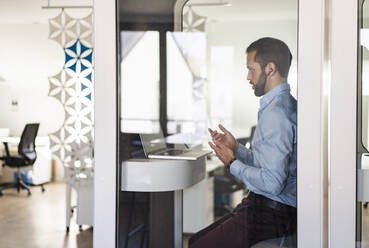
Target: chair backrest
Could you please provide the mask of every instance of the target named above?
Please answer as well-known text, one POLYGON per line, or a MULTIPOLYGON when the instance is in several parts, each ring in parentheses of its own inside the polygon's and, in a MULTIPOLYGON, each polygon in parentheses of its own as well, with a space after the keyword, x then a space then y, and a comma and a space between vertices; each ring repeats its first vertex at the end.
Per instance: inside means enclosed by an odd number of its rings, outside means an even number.
POLYGON ((254 136, 256 128, 256 126, 252 126, 250 134, 250 139, 252 140, 254 136))
POLYGON ((29 123, 31 124, 26 124, 26 125, 22 133, 18 148, 18 153, 23 156, 29 160, 33 163, 36 160, 37 156, 35 149, 35 140, 38 132, 39 124, 40 123, 29 123))
POLYGON ((255 133, 256 127, 257 126, 252 126, 249 138, 250 149, 252 149, 252 141, 255 133))
POLYGON ((254 136, 256 128, 256 126, 252 126, 250 134, 250 136, 248 137, 237 138, 236 140, 241 144, 246 146, 248 143, 249 147, 248 145, 247 147, 251 148, 252 146, 252 140, 254 136))

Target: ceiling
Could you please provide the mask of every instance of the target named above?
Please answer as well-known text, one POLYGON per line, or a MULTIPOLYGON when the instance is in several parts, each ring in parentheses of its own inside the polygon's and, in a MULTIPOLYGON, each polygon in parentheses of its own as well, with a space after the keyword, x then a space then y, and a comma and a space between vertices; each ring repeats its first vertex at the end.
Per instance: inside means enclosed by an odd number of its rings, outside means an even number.
MULTIPOLYGON (((0 0, 0 24, 47 24, 49 18, 55 17, 60 11, 60 9, 42 9, 42 6, 47 6, 48 0, 0 0)), ((92 5, 93 0, 50 0, 50 5, 57 6, 72 6, 81 5, 85 6, 88 5, 92 5)), ((74 13, 80 16, 82 12, 88 14, 93 10, 90 8, 85 9, 68 9, 66 10, 72 17, 74 13)))
MULTIPOLYGON (((191 0, 191 3, 211 3, 224 1, 232 4, 232 7, 216 6, 193 7, 195 11, 202 15, 208 16, 213 21, 234 21, 248 19, 256 20, 265 19, 296 19, 297 15, 297 0, 201 0, 191 0)), ((54 17, 61 9, 42 9, 41 7, 47 5, 48 0, 0 0, 0 24, 13 23, 22 23, 35 24, 46 23, 49 18, 54 17)), ((138 21, 169 22, 173 21, 173 12, 175 0, 119 0, 120 16, 121 21, 138 20, 138 21)), ((50 5, 91 5, 94 0, 50 0, 50 5)), ((79 12, 83 11, 87 13, 92 9, 67 9, 68 13, 73 16, 73 12, 79 12)))

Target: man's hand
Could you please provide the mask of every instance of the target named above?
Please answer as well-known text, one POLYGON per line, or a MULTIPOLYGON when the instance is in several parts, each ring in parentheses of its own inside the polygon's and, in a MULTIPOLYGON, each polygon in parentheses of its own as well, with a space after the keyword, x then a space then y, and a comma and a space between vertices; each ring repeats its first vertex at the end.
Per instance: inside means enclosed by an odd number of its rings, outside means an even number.
POLYGON ((216 155, 224 164, 224 165, 229 166, 231 162, 235 157, 234 152, 227 146, 220 142, 215 141, 215 144, 208 142, 211 148, 215 151, 216 155))
POLYGON ((216 131, 211 130, 213 129, 208 128, 208 130, 211 136, 214 143, 217 142, 223 143, 225 145, 235 153, 237 152, 238 148, 238 143, 232 134, 224 127, 220 124, 219 123, 219 127, 222 132, 223 130, 223 133, 219 133, 216 131))

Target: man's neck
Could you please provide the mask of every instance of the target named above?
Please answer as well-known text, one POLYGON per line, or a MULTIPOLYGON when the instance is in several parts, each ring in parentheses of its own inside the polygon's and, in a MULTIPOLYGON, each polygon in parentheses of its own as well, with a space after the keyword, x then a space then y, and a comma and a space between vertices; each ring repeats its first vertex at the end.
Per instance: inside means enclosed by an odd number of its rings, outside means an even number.
POLYGON ((267 84, 265 88, 265 94, 266 94, 271 90, 276 87, 282 84, 287 83, 287 81, 285 79, 281 78, 277 79, 274 79, 276 80, 270 79, 270 80, 267 84))

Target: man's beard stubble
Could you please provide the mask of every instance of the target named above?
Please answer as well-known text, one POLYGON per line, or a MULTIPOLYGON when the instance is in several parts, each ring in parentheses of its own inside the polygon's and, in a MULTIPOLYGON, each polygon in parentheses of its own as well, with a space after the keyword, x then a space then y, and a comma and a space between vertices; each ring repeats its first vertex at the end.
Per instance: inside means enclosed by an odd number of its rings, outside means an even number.
POLYGON ((255 96, 259 97, 264 95, 265 94, 265 90, 267 75, 263 72, 262 72, 259 77, 257 84, 255 86, 254 92, 255 96))

